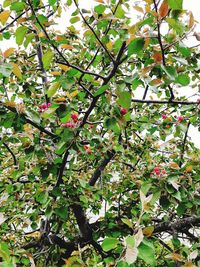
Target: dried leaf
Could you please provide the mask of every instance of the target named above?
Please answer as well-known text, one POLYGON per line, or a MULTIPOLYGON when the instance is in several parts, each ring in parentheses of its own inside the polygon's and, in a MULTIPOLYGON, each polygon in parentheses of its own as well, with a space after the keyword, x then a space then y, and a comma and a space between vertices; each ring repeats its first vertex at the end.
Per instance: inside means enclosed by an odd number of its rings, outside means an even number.
POLYGON ((173 162, 171 164, 170 162, 170 167, 174 169, 179 169, 179 165, 177 163, 173 162))
POLYGON ((162 53, 160 52, 156 52, 153 54, 153 58, 156 63, 160 63, 162 60, 162 53))
POLYGON ((152 234, 154 230, 154 227, 152 226, 147 226, 149 227, 145 227, 143 230, 143 234, 148 237, 150 237, 152 234))
POLYGON ((193 167, 194 166, 190 165, 186 167, 186 172, 188 173, 192 172, 193 168, 193 167))
POLYGON ((0 13, 0 20, 3 26, 5 23, 6 23, 9 17, 11 12, 7 10, 6 10, 0 13))
POLYGON ((135 10, 144 14, 144 11, 142 7, 138 6, 133 6, 133 7, 135 10))
POLYGON ((3 54, 4 58, 6 58, 10 56, 12 53, 13 55, 13 53, 15 50, 15 48, 8 48, 3 54))
POLYGON ((20 79, 22 79, 22 75, 21 71, 19 67, 16 63, 12 62, 10 64, 12 65, 13 69, 13 73, 20 79))
POLYGON ((66 72, 71 68, 63 64, 58 64, 58 68, 59 67, 64 71, 66 72))
POLYGON ((181 255, 177 253, 174 253, 166 255, 166 258, 175 260, 176 261, 181 262, 183 259, 181 255))
POLYGON ((194 17, 192 12, 190 10, 189 17, 190 15, 189 20, 189 26, 188 24, 189 28, 192 28, 194 25, 194 17))
POLYGON ((65 44, 61 45, 62 50, 63 49, 67 49, 70 50, 74 49, 74 47, 68 44, 65 44))
POLYGON ((161 5, 159 9, 159 14, 161 18, 163 18, 168 14, 169 8, 168 4, 166 0, 164 0, 161 5))

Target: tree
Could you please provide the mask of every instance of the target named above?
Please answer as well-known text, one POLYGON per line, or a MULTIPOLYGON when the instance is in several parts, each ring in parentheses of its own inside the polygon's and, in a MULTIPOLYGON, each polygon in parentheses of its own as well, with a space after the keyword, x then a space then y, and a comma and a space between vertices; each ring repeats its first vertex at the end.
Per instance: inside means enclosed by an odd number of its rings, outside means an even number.
POLYGON ((95 0, 93 8, 84 9, 77 0, 60 1, 56 0, 41 1, 37 0, 18 1, 6 0, 2 4, 0 16, 1 28, 1 40, 13 39, 18 48, 9 47, 1 53, 0 70, 0 121, 1 125, 0 154, 0 237, 0 258, 3 266, 115 266, 119 267, 148 266, 200 266, 198 254, 198 226, 200 225, 199 192, 200 163, 199 150, 189 138, 188 133, 191 126, 199 127, 199 102, 198 96, 199 84, 199 57, 198 46, 187 47, 184 40, 193 33, 198 41, 199 33, 194 33, 195 21, 192 12, 182 9, 182 0, 146 0, 135 2, 130 0, 116 1, 95 0), (69 25, 64 33, 55 30, 54 26, 63 13, 68 17, 70 12, 69 25), (190 102, 187 96, 179 96, 180 91, 195 94, 190 102), (143 98, 135 98, 136 92, 143 92, 143 98))

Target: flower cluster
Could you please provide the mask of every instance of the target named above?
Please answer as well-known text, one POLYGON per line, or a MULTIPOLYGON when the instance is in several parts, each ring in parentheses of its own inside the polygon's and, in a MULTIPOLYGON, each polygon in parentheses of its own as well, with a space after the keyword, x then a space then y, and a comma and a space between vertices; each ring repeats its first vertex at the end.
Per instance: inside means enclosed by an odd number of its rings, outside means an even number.
POLYGON ((161 176, 166 174, 166 172, 163 168, 163 170, 159 167, 154 167, 153 172, 155 174, 158 176, 161 176))
POLYGON ((80 125, 81 121, 78 121, 78 114, 74 113, 72 114, 71 115, 71 119, 73 119, 67 122, 68 123, 61 124, 61 127, 72 128, 76 127, 80 125))
POLYGON ((45 103, 41 104, 39 107, 38 105, 39 111, 41 113, 47 110, 51 105, 51 103, 45 103))

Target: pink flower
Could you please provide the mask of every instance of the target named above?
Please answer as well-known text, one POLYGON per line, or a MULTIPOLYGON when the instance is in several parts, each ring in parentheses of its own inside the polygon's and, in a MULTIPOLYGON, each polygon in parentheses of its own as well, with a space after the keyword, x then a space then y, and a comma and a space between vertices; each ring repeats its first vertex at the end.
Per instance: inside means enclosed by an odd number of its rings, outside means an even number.
POLYGON ((162 118, 165 119, 167 119, 167 115, 166 114, 162 114, 162 118))
POLYGON ((198 97, 197 102, 200 103, 200 98, 199 99, 198 97))
POLYGON ((160 168, 159 167, 155 167, 153 170, 155 174, 159 176, 161 172, 160 173, 160 168))
POLYGON ((182 122, 184 120, 184 116, 179 116, 178 119, 179 122, 182 122))

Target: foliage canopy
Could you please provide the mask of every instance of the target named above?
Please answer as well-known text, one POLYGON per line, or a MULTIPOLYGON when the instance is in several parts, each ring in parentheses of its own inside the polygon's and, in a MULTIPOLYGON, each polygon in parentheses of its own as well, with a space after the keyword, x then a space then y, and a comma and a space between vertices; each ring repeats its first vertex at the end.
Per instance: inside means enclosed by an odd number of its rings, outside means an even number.
POLYGON ((129 0, 95 0, 93 8, 82 7, 81 1, 35 0, 3 0, 0 14, 0 40, 13 40, 14 45, 1 52, 0 60, 0 213, 0 260, 3 266, 112 266, 120 267, 149 266, 181 266, 185 267, 200 266, 198 254, 198 227, 200 223, 199 194, 200 161, 199 150, 190 140, 188 133, 191 126, 199 128, 199 57, 198 46, 187 47, 184 40, 192 33, 199 42, 200 34, 194 33, 195 21, 192 12, 183 9, 182 0, 142 0, 137 2, 129 0), (69 26, 63 31, 56 30, 55 25, 64 14, 69 18, 69 26), (188 93, 195 94, 192 101, 178 92, 188 93), (142 98, 136 98, 137 94, 142 92, 142 98))

